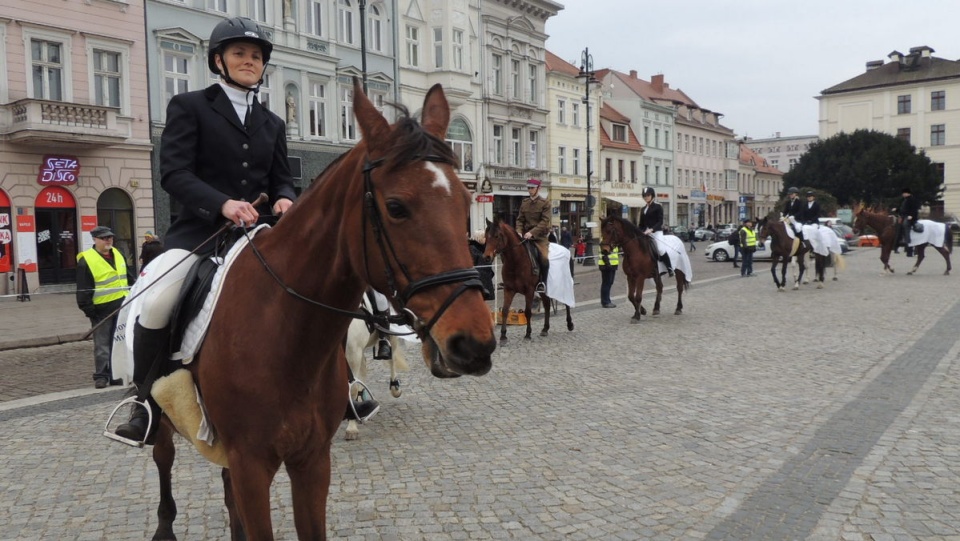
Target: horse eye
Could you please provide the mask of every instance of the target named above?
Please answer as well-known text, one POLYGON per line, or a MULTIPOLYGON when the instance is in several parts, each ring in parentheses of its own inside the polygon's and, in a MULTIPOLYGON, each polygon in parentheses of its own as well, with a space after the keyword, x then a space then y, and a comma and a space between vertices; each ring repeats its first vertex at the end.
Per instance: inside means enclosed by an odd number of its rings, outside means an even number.
POLYGON ((410 214, 406 207, 402 204, 396 201, 388 201, 386 204, 387 211, 391 218, 399 220, 409 218, 410 214))

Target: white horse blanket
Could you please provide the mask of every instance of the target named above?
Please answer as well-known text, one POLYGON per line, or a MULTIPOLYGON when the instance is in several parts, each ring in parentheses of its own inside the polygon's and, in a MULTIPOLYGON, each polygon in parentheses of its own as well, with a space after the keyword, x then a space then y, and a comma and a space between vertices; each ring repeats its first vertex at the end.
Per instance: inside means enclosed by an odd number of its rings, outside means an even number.
MULTIPOLYGON (((688 283, 692 283, 693 277, 692 267, 685 246, 684 241, 674 235, 664 235, 660 236, 650 236, 656 243, 660 253, 668 253, 674 271, 682 271, 684 274, 688 283)), ((663 263, 659 261, 658 268, 660 273, 665 273, 667 269, 663 263)), ((652 283, 653 279, 647 279, 652 283)))
POLYGON ((923 232, 919 233, 915 231, 911 231, 909 244, 911 247, 926 243, 941 249, 945 241, 946 225, 942 223, 929 220, 920 220, 917 222, 923 226, 923 232))
POLYGON ((545 286, 547 296, 570 307, 575 307, 574 282, 570 272, 570 265, 569 261, 572 256, 570 250, 556 243, 549 243, 549 269, 545 286))

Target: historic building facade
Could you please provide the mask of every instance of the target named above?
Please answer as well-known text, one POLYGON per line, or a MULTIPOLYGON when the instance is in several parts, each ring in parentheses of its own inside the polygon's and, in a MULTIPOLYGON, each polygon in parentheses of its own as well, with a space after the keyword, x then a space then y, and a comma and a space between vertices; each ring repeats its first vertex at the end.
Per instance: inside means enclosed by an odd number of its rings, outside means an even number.
POLYGON ((820 137, 825 139, 842 132, 850 133, 858 129, 877 130, 903 139, 924 152, 941 169, 945 188, 942 204, 936 203, 930 207, 933 214, 960 214, 960 62, 932 56, 935 50, 927 46, 912 47, 907 55, 895 50, 888 55, 888 63, 881 60, 867 62, 865 72, 822 91, 819 97, 820 137))
MULTIPOLYGON (((645 204, 642 198, 642 190, 649 184, 642 180, 644 149, 631 125, 631 119, 605 102, 600 108, 599 137, 600 155, 597 166, 602 183, 602 203, 598 215, 603 216, 612 213, 637 223, 641 209, 645 204)), ((658 199, 669 200, 669 193, 658 193, 658 199)))
POLYGON ((739 146, 739 151, 737 185, 738 197, 737 220, 761 218, 775 211, 782 191, 782 180, 783 172, 775 167, 745 143, 741 142, 739 146))
POLYGON ((116 233, 116 247, 126 256, 128 264, 136 264, 138 241, 154 224, 150 158, 149 117, 147 111, 146 54, 143 35, 144 9, 143 1, 116 2, 97 0, 37 0, 8 3, 0 15, 0 164, 0 294, 11 292, 14 281, 18 292, 36 291, 40 287, 58 289, 75 285, 76 255, 94 244, 88 232, 98 224, 112 227, 116 233))
POLYGON ((819 137, 813 135, 793 136, 782 136, 778 131, 772 138, 753 139, 748 137, 744 141, 749 148, 767 160, 768 164, 784 173, 788 172, 796 165, 812 144, 818 141, 819 137))

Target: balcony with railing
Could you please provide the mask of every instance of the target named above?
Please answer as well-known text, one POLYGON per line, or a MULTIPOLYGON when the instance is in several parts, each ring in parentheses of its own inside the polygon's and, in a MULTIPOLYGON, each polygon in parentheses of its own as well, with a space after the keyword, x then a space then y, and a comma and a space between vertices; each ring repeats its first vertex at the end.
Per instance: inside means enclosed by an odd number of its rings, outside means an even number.
POLYGON ((46 145, 52 143, 65 144, 77 146, 103 146, 122 143, 131 137, 131 120, 120 117, 118 108, 36 99, 22 99, 11 103, 0 105, 0 135, 10 142, 28 145, 46 145))

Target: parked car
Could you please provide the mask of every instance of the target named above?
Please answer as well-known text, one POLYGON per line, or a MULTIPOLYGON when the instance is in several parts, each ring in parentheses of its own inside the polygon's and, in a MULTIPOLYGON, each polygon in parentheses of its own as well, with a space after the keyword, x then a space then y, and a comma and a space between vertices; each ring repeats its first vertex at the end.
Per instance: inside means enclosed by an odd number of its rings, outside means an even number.
POLYGON ((674 226, 670 228, 670 233, 678 237, 684 241, 688 241, 690 232, 685 226, 674 226))
POLYGON ((722 240, 727 238, 737 230, 739 226, 732 224, 725 224, 718 227, 716 233, 716 238, 722 240))
POLYGON ((856 234, 852 228, 845 224, 837 223, 831 226, 834 231, 851 246, 860 246, 859 242, 860 236, 856 234))
MULTIPOLYGON (((734 247, 726 240, 709 244, 704 252, 705 257, 710 261, 715 261, 722 262, 727 261, 734 256, 734 247)), ((771 240, 767 237, 762 246, 758 245, 757 250, 754 254, 755 261, 772 259, 772 253, 770 249, 771 240)), ((835 231, 838 237, 839 243, 841 247, 841 251, 844 255, 849 252, 850 248, 847 242, 840 234, 835 231)))
POLYGON ((702 228, 694 231, 694 236, 695 240, 700 241, 710 241, 716 239, 716 235, 713 231, 706 229, 702 228))

